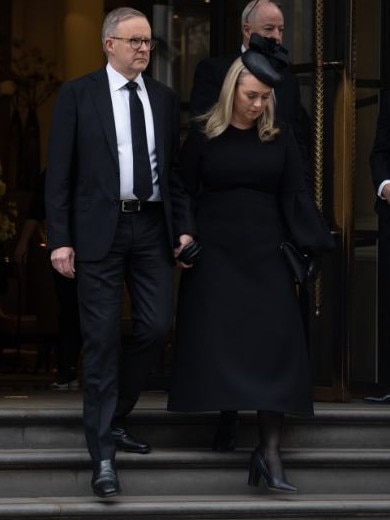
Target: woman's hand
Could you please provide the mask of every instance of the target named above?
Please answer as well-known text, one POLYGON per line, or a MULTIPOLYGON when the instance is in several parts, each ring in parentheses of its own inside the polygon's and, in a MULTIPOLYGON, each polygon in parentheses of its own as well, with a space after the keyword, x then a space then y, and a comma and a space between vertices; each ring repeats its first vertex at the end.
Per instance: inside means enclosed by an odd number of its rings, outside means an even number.
MULTIPOLYGON (((194 240, 192 236, 193 235, 184 234, 179 236, 179 243, 180 245, 176 248, 174 250, 174 256, 176 259, 181 252, 183 248, 194 240)), ((184 264, 183 262, 177 261, 177 265, 185 269, 191 268, 193 264, 184 264)))

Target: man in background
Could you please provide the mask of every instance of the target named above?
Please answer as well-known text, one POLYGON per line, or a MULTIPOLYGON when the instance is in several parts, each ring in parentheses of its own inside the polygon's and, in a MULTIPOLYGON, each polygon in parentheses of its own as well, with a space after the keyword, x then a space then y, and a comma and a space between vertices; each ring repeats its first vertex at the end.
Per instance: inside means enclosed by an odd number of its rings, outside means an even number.
MULTIPOLYGON (((78 371, 79 359, 82 346, 76 280, 63 277, 55 269, 51 269, 53 275, 58 305, 58 342, 55 347, 55 357, 57 373, 56 379, 49 387, 54 390, 75 390, 79 389, 78 371)), ((31 239, 46 219, 44 197, 44 191, 46 172, 42 171, 34 190, 27 215, 15 248, 14 257, 18 264, 26 263, 31 239)))
MULTIPOLYGON (((278 45, 283 45, 284 17, 281 9, 274 0, 252 0, 245 7, 241 15, 242 47, 235 53, 228 56, 220 56, 203 59, 198 65, 195 72, 193 85, 190 98, 190 118, 207 112, 217 100, 226 74, 233 61, 244 51, 248 48, 251 33, 256 33, 265 38, 271 38, 278 45)), ((310 120, 302 105, 298 79, 294 75, 288 67, 283 71, 284 81, 274 89, 276 100, 276 118, 292 125, 294 133, 300 148, 305 169, 306 178, 311 186, 310 171, 310 145, 311 137, 310 120)))
POLYGON ((385 393, 382 397, 366 397, 367 402, 390 403, 390 377, 389 373, 390 355, 390 330, 389 326, 390 306, 390 274, 389 270, 390 262, 390 90, 383 90, 381 94, 379 112, 377 122, 376 134, 370 156, 371 173, 375 191, 376 199, 375 209, 378 216, 378 229, 379 233, 378 248, 378 333, 379 352, 378 367, 379 382, 385 393))

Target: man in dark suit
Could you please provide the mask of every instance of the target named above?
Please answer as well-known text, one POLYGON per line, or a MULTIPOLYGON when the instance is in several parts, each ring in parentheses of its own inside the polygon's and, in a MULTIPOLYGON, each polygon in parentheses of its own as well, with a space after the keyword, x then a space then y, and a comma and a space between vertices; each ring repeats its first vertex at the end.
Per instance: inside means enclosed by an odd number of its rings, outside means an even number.
MULTIPOLYGON (((92 485, 94 493, 101 497, 116 495, 120 490, 114 462, 115 448, 138 453, 150 452, 149 445, 130 436, 126 429, 126 416, 133 408, 145 383, 150 368, 164 344, 171 325, 173 302, 173 247, 173 215, 180 219, 180 198, 176 175, 179 140, 179 105, 177 97, 171 89, 143 74, 148 64, 154 44, 149 23, 144 14, 125 6, 109 13, 104 21, 102 33, 103 46, 108 62, 105 68, 64 84, 59 93, 54 113, 49 145, 46 190, 48 241, 53 267, 65 277, 77 279, 83 344, 84 421, 87 444, 94 466, 92 485), (132 337, 121 351, 121 307, 124 282, 129 288, 132 306, 132 337)), ((190 241, 190 237, 179 237, 183 242, 190 241)))
MULTIPOLYGON (((247 4, 242 13, 241 19, 242 37, 242 45, 240 50, 228 56, 219 56, 204 59, 197 65, 190 100, 190 118, 205 113, 217 101, 226 73, 235 59, 248 47, 251 34, 256 33, 266 38, 272 38, 278 45, 282 44, 284 28, 284 16, 279 6, 272 0, 252 0, 247 4)), ((282 83, 274 88, 276 99, 276 115, 278 119, 291 124, 300 148, 304 162, 307 180, 311 184, 309 171, 310 121, 308 116, 302 105, 298 80, 290 70, 287 68, 283 70, 284 79, 282 83)))
MULTIPOLYGON (((390 313, 390 276, 389 272, 390 256, 390 90, 381 91, 379 115, 378 113, 376 135, 370 157, 370 163, 376 198, 375 208, 378 215, 378 229, 379 233, 378 248, 378 332, 379 354, 378 364, 379 376, 379 382, 386 392, 390 391, 389 365, 390 359, 390 330, 388 325, 390 313)), ((383 403, 390 403, 390 394, 386 393, 383 397, 367 397, 367 401, 383 403)))
MULTIPOLYGON (((266 39, 272 39, 272 43, 278 45, 282 44, 284 28, 284 16, 279 6, 272 0, 252 0, 246 6, 241 15, 242 43, 241 49, 232 55, 207 58, 199 63, 196 68, 190 100, 190 114, 191 120, 198 115, 206 113, 217 100, 226 74, 231 65, 240 54, 248 48, 251 34, 256 33, 266 39)), ((284 77, 283 82, 276 86, 274 90, 276 98, 276 117, 280 120, 291 124, 301 152, 307 184, 311 190, 310 146, 311 134, 309 118, 301 103, 299 84, 297 79, 288 67, 282 71, 284 77)), ((237 424, 237 411, 222 413, 217 431, 213 441, 213 449, 217 451, 230 451, 234 449, 237 424)), ((305 322, 307 328, 307 309, 308 305, 307 294, 302 292, 299 297, 303 313, 306 317, 305 322)))

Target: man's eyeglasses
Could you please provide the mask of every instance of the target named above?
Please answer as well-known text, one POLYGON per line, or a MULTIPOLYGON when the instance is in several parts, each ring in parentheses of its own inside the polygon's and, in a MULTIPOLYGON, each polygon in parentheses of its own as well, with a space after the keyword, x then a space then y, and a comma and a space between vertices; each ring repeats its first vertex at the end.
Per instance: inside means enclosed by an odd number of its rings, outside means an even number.
POLYGON ((132 38, 128 38, 120 37, 110 36, 111 39, 119 40, 123 41, 128 45, 134 50, 139 50, 142 46, 144 44, 147 50, 152 50, 156 47, 157 41, 153 39, 132 38))
POLYGON ((256 0, 248 12, 245 19, 245 22, 248 23, 248 20, 250 15, 253 11, 259 2, 259 0, 256 0))

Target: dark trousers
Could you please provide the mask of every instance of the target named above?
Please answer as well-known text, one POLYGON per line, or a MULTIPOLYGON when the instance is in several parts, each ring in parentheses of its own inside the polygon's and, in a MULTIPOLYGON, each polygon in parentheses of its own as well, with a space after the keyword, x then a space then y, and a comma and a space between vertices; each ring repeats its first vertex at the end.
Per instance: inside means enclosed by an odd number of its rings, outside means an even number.
POLYGON ((377 313, 378 337, 378 382, 386 393, 390 391, 390 328, 389 324, 390 314, 390 210, 386 211, 382 211, 379 215, 378 222, 379 239, 378 244, 378 274, 377 278, 378 288, 378 309, 377 313))
POLYGON ((168 242, 162 206, 158 204, 151 209, 138 213, 120 214, 116 235, 109 254, 98 262, 78 262, 76 266, 78 285, 81 325, 84 346, 83 353, 84 424, 87 443, 92 460, 114 459, 115 449, 111 434, 112 422, 123 422, 127 414, 132 410, 147 379, 151 366, 161 352, 172 323, 173 307, 173 274, 174 264, 168 242), (129 288, 131 303, 132 329, 130 340, 121 349, 121 320, 124 283, 129 288))
POLYGON ((59 375, 67 376, 70 369, 77 367, 82 344, 77 292, 77 285, 76 280, 66 278, 53 269, 53 273, 59 308, 59 341, 56 347, 55 355, 57 367, 59 375))

